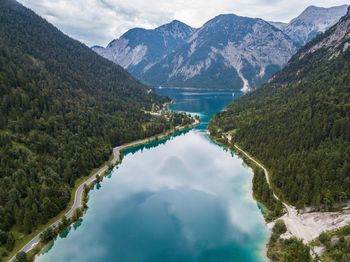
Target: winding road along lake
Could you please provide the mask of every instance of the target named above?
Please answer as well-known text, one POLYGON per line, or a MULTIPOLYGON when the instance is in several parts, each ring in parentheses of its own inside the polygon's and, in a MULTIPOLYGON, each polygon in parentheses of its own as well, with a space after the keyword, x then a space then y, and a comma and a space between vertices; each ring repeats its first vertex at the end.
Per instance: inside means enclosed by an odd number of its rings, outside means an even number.
POLYGON ((172 110, 186 111, 201 116, 202 124, 190 131, 178 134, 166 140, 155 142, 126 151, 122 164, 90 192, 89 208, 82 221, 60 236, 37 260, 46 262, 67 261, 87 262, 92 261, 120 261, 125 262, 142 261, 151 262, 166 261, 235 261, 239 262, 250 261, 267 261, 264 254, 267 237, 267 230, 262 216, 252 196, 251 188, 252 172, 241 159, 210 140, 205 131, 208 122, 211 117, 240 95, 232 96, 232 92, 218 92, 177 89, 163 89, 158 92, 171 97, 177 102, 172 106, 172 110))

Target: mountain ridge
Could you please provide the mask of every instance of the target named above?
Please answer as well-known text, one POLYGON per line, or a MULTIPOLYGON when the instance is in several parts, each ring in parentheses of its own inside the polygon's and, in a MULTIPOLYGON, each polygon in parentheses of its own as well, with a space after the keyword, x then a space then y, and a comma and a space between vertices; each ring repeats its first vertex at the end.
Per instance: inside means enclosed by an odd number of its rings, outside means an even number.
POLYGON ((216 88, 223 88, 248 91, 251 87, 255 87, 266 80, 281 68, 288 59, 296 50, 289 38, 280 31, 262 19, 243 17, 232 14, 226 14, 217 16, 206 23, 192 35, 188 43, 176 52, 171 54, 158 64, 151 68, 142 79, 147 83, 154 83, 155 85, 176 86, 188 86, 200 88, 205 82, 205 87, 216 88), (277 50, 273 55, 280 51, 279 55, 267 57, 272 49, 277 50), (259 52, 255 52, 258 48, 259 52))
MULTIPOLYGON (((108 59, 123 66, 133 75, 144 83, 155 86, 171 86, 205 88, 213 88, 239 90, 247 91, 255 89, 264 83, 283 67, 300 46, 319 33, 314 31, 316 22, 309 24, 305 22, 307 17, 311 22, 315 18, 330 26, 340 18, 340 13, 344 11, 345 5, 331 8, 321 8, 310 6, 300 15, 288 24, 273 22, 267 22, 263 19, 244 17, 233 14, 221 14, 206 22, 202 27, 195 29, 177 20, 146 32, 156 32, 161 30, 162 37, 158 38, 150 37, 151 41, 146 42, 147 36, 138 41, 132 36, 133 28, 121 37, 112 41, 106 48, 94 47, 93 50, 108 59), (171 36, 177 35, 174 46, 167 47, 164 37, 169 30, 171 36), (313 13, 315 11, 327 14, 308 18, 308 14, 313 13), (178 25, 177 34, 168 29, 169 25, 178 25), (329 14, 336 14, 331 19, 329 14), (222 34, 217 34, 218 30, 222 34), (231 25, 236 22, 235 26, 231 25)), ((139 31, 144 29, 134 29, 139 31)))
POLYGON ((280 29, 293 39, 293 40, 298 46, 302 46, 319 34, 324 32, 329 28, 339 21, 340 18, 345 15, 349 6, 350 5, 343 5, 326 8, 312 5, 307 7, 299 16, 293 19, 285 26, 280 27, 280 29))
POLYGON ((218 114, 213 120, 210 126, 211 134, 220 137, 222 133, 230 132, 233 138, 233 142, 238 144, 253 155, 264 162, 272 174, 272 183, 285 200, 299 208, 310 206, 315 209, 329 211, 342 205, 344 201, 350 198, 350 179, 349 175, 350 167, 350 116, 349 112, 350 96, 350 7, 347 14, 335 25, 303 47, 294 55, 281 72, 277 73, 273 79, 261 88, 239 99, 229 106, 226 111, 218 114))
POLYGON ((112 41, 105 48, 97 46, 91 48, 96 52, 102 56, 115 63, 119 64, 129 71, 135 76, 139 78, 146 71, 155 64, 185 43, 189 37, 195 30, 195 29, 177 20, 173 20, 173 21, 153 29, 134 28, 129 30, 119 38, 112 41))

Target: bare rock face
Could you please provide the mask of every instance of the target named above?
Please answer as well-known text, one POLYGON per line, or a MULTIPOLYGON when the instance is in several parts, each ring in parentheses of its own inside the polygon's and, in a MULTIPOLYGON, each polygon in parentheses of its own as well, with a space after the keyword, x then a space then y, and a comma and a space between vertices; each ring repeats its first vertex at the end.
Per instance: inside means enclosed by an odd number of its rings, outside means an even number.
POLYGON ((302 46, 312 39, 317 35, 324 32, 329 28, 338 22, 347 12, 349 6, 347 5, 338 6, 329 8, 324 8, 313 6, 309 7, 297 17, 291 21, 288 25, 280 28, 283 32, 287 34, 297 45, 302 46))
POLYGON ((155 83, 159 85, 164 85, 214 88, 227 89, 233 89, 247 91, 255 88, 265 82, 275 73, 281 69, 297 49, 291 39, 282 32, 262 19, 255 19, 233 15, 221 15, 208 22, 193 34, 188 43, 184 45, 181 49, 171 54, 149 70, 144 76, 145 82, 155 83))
POLYGON ((118 39, 113 40, 106 48, 96 46, 91 48, 96 52, 102 56, 125 68, 135 76, 142 79, 142 75, 155 64, 162 60, 165 57, 179 48, 186 43, 195 30, 184 23, 175 20, 170 23, 157 28, 153 30, 148 30, 140 28, 135 28, 128 31, 118 39))
MULTIPOLYGON (((204 24, 201 28, 195 29, 176 20, 153 30, 149 30, 137 28, 130 30, 118 39, 112 41, 106 48, 93 46, 93 50, 102 56, 122 66, 144 83, 155 86, 170 86, 241 90, 246 92, 257 88, 267 81, 286 64, 298 48, 320 33, 335 24, 347 11, 348 5, 330 8, 321 8, 313 6, 308 7, 303 13, 288 24, 276 22, 267 22, 261 19, 242 17, 231 14, 218 16, 204 24)), ((344 44, 343 49, 349 48, 349 44, 344 44)))
POLYGON ((299 50, 286 65, 283 71, 273 77, 270 81, 272 83, 276 83, 280 85, 286 84, 294 82, 299 82, 310 76, 310 72, 314 70, 315 65, 320 65, 332 63, 335 60, 346 61, 350 50, 350 6, 345 15, 333 26, 313 40, 311 41, 299 50))

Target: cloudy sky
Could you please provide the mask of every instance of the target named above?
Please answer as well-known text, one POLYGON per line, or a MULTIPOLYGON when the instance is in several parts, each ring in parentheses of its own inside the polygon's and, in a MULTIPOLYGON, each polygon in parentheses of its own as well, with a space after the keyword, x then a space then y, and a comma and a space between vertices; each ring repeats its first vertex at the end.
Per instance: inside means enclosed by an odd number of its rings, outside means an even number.
POLYGON ((344 4, 348 4, 349 0, 235 0, 120 0, 20 0, 18 1, 30 8, 56 26, 64 32, 72 37, 81 41, 89 46, 96 45, 105 45, 113 39, 118 37, 130 28, 136 27, 153 28, 176 19, 184 22, 194 27, 199 27, 207 21, 219 14, 228 13, 234 13, 238 15, 263 18, 267 20, 287 22, 298 15, 309 5, 314 5, 326 7, 344 4))

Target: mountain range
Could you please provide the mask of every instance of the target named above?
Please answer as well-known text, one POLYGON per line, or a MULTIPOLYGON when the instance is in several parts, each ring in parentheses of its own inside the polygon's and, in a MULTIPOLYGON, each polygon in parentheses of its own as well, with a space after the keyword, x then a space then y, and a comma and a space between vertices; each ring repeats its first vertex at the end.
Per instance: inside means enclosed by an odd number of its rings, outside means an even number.
POLYGON ((319 213, 312 213, 316 211, 327 212, 332 211, 332 225, 344 220, 337 215, 346 213, 350 197, 350 43, 350 7, 347 14, 323 34, 319 35, 304 46, 292 57, 283 70, 276 74, 269 82, 258 89, 240 98, 214 117, 209 126, 210 134, 234 150, 239 146, 264 165, 269 174, 271 187, 266 181, 263 171, 253 164, 254 173, 253 188, 255 198, 265 206, 264 213, 266 217, 280 217, 273 229, 267 248, 267 256, 273 261, 347 261, 350 257, 349 241, 350 237, 350 226, 343 223, 343 227, 322 232, 319 237, 306 245, 291 234, 286 238, 287 227, 284 223, 290 214, 281 217, 281 204, 276 203, 273 192, 286 203, 294 205, 301 213, 314 214, 313 223, 322 227, 326 222, 319 213), (285 228, 281 231, 279 224, 285 228))
POLYGON ((261 88, 239 99, 229 106, 226 111, 219 114, 213 119, 210 128, 212 135, 231 133, 233 143, 237 144, 263 162, 271 174, 271 178, 274 186, 283 199, 299 208, 310 206, 316 209, 329 211, 340 206, 350 197, 350 102, 350 7, 348 13, 336 25, 314 39, 296 53, 281 72, 277 73, 270 81, 261 88))
POLYGON ((138 28, 131 29, 118 39, 113 41, 105 48, 97 46, 93 47, 92 49, 104 57, 129 70, 134 76, 140 76, 154 65, 158 63, 168 55, 182 47, 186 43, 188 42, 195 29, 179 21, 175 20, 170 23, 159 27, 153 30, 138 28))
POLYGON ((343 5, 327 8, 318 7, 314 6, 310 6, 303 11, 298 17, 292 19, 290 23, 272 22, 270 23, 272 24, 281 30, 291 38, 294 42, 294 43, 300 47, 304 45, 309 41, 319 34, 324 32, 333 25, 338 22, 341 17, 345 15, 347 11, 348 5, 343 5))
POLYGON ((296 51, 303 45, 318 34, 323 32, 338 21, 347 12, 347 5, 329 8, 321 8, 313 6, 308 7, 303 13, 288 24, 277 22, 269 22, 256 18, 243 17, 232 14, 220 15, 205 23, 201 28, 195 29, 179 21, 175 21, 152 30, 137 28, 128 31, 118 39, 113 40, 106 48, 95 46, 91 48, 102 56, 122 66, 137 78, 146 84, 154 86, 172 86, 202 88, 228 89, 248 91, 259 87, 283 67, 296 51))

